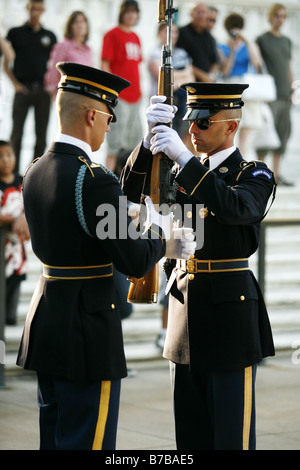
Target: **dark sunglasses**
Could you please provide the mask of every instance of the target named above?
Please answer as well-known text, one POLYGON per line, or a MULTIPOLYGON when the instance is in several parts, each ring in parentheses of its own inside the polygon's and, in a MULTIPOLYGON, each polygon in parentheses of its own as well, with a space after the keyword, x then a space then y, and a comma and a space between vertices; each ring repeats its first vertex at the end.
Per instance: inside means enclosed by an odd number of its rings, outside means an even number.
POLYGON ((209 118, 205 118, 191 121, 195 123, 200 130, 206 130, 214 123, 225 122, 236 121, 240 121, 240 119, 234 119, 216 120, 211 120, 209 118))

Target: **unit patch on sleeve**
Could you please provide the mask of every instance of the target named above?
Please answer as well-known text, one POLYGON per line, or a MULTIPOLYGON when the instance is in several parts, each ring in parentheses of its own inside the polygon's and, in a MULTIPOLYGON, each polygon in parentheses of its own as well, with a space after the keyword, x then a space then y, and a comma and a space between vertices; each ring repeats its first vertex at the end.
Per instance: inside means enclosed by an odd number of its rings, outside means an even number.
POLYGON ((270 180, 272 178, 272 174, 268 171, 263 169, 257 169, 251 173, 255 177, 262 175, 267 177, 270 180))

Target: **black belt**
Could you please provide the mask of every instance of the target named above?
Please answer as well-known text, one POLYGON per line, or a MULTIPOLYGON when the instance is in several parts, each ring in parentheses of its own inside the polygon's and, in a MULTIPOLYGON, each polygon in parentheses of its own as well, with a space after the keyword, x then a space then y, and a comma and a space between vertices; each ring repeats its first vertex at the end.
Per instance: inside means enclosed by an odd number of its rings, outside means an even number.
POLYGON ((183 271, 194 274, 198 273, 213 272, 219 272, 240 271, 249 269, 249 263, 247 258, 241 259, 219 260, 199 260, 194 258, 189 260, 177 260, 177 267, 183 271))
POLYGON ((63 279, 68 280, 100 278, 103 277, 108 277, 113 275, 113 267, 112 263, 96 266, 68 267, 62 267, 43 265, 43 276, 50 279, 63 279))

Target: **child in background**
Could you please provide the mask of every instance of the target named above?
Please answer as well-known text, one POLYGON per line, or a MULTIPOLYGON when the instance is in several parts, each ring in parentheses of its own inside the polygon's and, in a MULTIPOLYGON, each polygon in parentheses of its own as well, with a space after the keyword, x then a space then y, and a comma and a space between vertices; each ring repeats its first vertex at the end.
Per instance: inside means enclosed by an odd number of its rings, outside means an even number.
POLYGON ((15 325, 17 322, 17 309, 19 298, 21 281, 25 279, 26 267, 26 260, 25 241, 29 239, 29 232, 23 209, 22 182, 22 176, 14 172, 16 161, 15 155, 11 146, 7 141, 0 140, 0 225, 9 225, 10 227, 6 240, 5 247, 5 264, 6 286, 6 325, 15 325))

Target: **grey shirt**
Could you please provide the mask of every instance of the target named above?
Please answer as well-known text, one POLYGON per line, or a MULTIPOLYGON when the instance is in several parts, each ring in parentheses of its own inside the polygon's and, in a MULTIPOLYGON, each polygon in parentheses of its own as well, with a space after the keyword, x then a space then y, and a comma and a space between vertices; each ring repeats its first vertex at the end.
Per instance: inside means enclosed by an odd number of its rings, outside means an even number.
POLYGON ((258 37, 256 41, 259 47, 266 67, 269 73, 274 77, 277 90, 277 98, 286 100, 290 98, 291 90, 289 71, 289 65, 291 58, 292 44, 290 39, 285 36, 276 36, 269 32, 267 32, 258 37))

